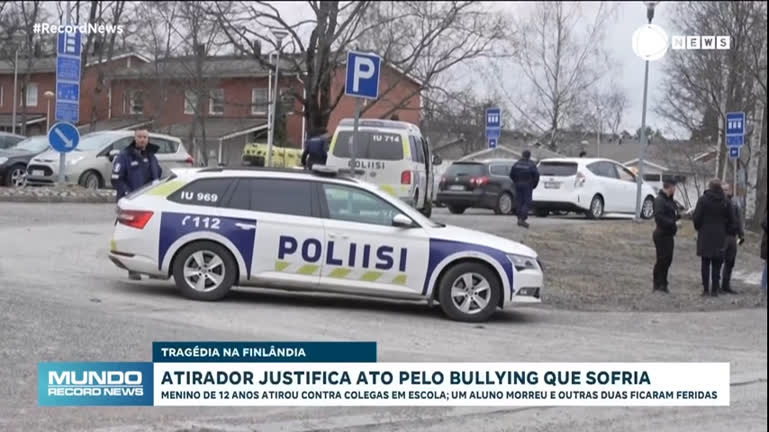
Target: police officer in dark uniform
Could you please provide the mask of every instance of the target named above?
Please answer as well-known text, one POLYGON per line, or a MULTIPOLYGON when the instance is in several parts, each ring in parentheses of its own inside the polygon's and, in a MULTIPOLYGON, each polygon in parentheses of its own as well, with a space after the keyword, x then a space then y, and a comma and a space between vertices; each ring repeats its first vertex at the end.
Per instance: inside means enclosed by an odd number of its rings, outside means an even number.
POLYGON ((724 264, 721 287, 721 293, 738 294, 730 286, 732 272, 736 261, 738 245, 741 245, 744 241, 744 231, 742 223, 741 212, 738 203, 734 200, 732 187, 727 182, 723 187, 726 196, 729 201, 732 214, 735 224, 727 228, 726 247, 724 264))
POLYGON ((327 140, 325 136, 325 129, 320 129, 315 131, 312 135, 306 142, 304 150, 301 158, 301 162, 305 169, 312 169, 313 164, 325 165, 327 160, 327 140))
MULTIPOLYGON (((124 149, 119 153, 114 162, 112 177, 112 183, 117 192, 117 201, 134 191, 161 178, 162 170, 155 154, 159 147, 149 143, 149 133, 147 129, 137 129, 135 133, 134 140, 124 149)), ((129 278, 133 280, 141 280, 141 275, 129 271, 129 278)))
POLYGON ((653 239, 656 251, 656 260, 653 271, 653 291, 669 292, 668 285, 668 277, 669 269, 672 263, 674 250, 674 238, 677 232, 680 216, 673 198, 676 186, 675 182, 671 180, 664 180, 663 187, 659 192, 654 202, 654 214, 656 227, 653 233, 653 239))
POLYGON ((528 229, 530 225, 526 222, 532 200, 532 192, 538 186, 539 180, 539 173, 536 164, 531 159, 531 151, 525 150, 522 154, 522 159, 516 162, 511 169, 509 176, 514 183, 515 187, 516 198, 518 206, 517 211, 518 225, 528 229))
POLYGON ((149 143, 149 134, 147 129, 137 129, 135 133, 134 140, 124 149, 118 155, 114 161, 112 179, 112 183, 117 191, 117 202, 126 195, 152 182, 161 178, 162 170, 155 154, 160 149, 156 145, 149 143))

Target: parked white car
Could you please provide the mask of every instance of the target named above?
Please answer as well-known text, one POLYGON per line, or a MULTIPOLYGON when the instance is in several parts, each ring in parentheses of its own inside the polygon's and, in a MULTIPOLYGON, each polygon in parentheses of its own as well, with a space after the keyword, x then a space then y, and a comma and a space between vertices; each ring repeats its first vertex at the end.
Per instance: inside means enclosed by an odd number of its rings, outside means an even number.
MULTIPOLYGON (((134 140, 134 131, 126 130, 93 132, 82 136, 76 149, 65 156, 65 182, 76 184, 92 189, 112 187, 111 182, 112 165, 116 155, 134 140)), ((193 167, 193 159, 187 151, 179 138, 162 134, 150 133, 149 143, 158 146, 156 156, 165 176, 173 168, 193 167)), ((54 150, 50 150, 37 156, 31 160, 27 168, 27 183, 33 185, 49 185, 55 183, 58 177, 60 154, 54 150)))
MULTIPOLYGON (((541 160, 538 166, 540 181, 538 187, 534 190, 532 207, 538 216, 546 216, 553 211, 567 211, 583 213, 589 218, 598 219, 609 213, 618 214, 634 214, 636 206, 636 193, 637 189, 636 176, 628 168, 613 160, 589 158, 554 158, 541 160)), ((643 182, 642 187, 643 198, 641 216, 646 219, 652 218, 654 214, 653 200, 656 194, 650 184, 643 182)))

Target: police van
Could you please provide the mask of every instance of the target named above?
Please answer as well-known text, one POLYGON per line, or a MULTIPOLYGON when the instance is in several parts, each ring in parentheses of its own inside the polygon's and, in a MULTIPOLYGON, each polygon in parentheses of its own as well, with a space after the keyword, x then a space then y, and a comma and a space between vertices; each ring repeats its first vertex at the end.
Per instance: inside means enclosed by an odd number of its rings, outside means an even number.
POLYGON ((350 169, 354 155, 356 170, 360 170, 362 179, 376 185, 389 194, 402 200, 423 213, 427 217, 431 216, 434 186, 434 166, 441 163, 439 158, 433 156, 429 144, 417 126, 407 122, 389 120, 359 119, 357 140, 353 144, 354 119, 343 119, 338 126, 331 140, 326 165, 340 169, 350 169))
POLYGON ((540 303, 543 273, 535 251, 519 243, 485 233, 446 225, 433 221, 377 186, 321 166, 312 171, 257 168, 199 168, 175 171, 173 176, 129 194, 118 202, 118 215, 108 257, 118 268, 160 279, 173 279, 180 292, 191 299, 212 301, 223 298, 235 286, 250 286, 288 290, 342 293, 439 303, 443 311, 452 319, 476 322, 488 319, 496 310, 517 303, 540 303))

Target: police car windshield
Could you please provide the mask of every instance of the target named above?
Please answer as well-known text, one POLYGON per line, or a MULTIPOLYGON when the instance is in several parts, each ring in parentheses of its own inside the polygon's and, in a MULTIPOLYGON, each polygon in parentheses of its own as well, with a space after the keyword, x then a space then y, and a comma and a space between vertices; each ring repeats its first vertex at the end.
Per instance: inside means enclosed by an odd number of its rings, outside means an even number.
MULTIPOLYGON (((384 132, 368 130, 359 130, 356 139, 354 147, 355 157, 363 159, 386 160, 400 160, 404 158, 402 139, 401 134, 394 132, 384 132)), ((333 152, 334 156, 342 158, 352 158, 352 141, 353 131, 340 131, 337 136, 335 146, 333 152)))
POLYGON ((107 134, 94 133, 83 136, 79 142, 76 150, 83 151, 89 151, 100 150, 105 146, 109 144, 117 138, 113 135, 107 134))

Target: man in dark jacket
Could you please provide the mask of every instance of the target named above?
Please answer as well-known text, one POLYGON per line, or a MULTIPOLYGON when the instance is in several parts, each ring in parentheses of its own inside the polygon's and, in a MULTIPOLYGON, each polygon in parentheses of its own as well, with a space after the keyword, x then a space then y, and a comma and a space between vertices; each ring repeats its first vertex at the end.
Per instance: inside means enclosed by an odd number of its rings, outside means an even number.
POLYGON ((727 233, 730 229, 734 229, 735 223, 730 204, 723 191, 721 182, 718 178, 710 181, 708 189, 698 201, 693 216, 693 224, 698 233, 697 238, 697 254, 701 259, 701 266, 702 280, 704 291, 703 295, 717 296, 719 291, 721 267, 725 256, 725 249, 727 233))
POLYGON ((147 129, 137 129, 133 141, 117 155, 113 165, 112 183, 117 192, 117 202, 126 195, 152 182, 161 178, 162 170, 155 154, 159 147, 149 142, 149 133, 147 129))
POLYGON ((518 225, 528 229, 530 225, 526 222, 532 200, 532 192, 538 186, 539 180, 539 173, 536 164, 531 159, 531 154, 529 150, 525 150, 522 154, 522 159, 516 162, 512 167, 509 176, 514 183, 515 187, 516 198, 518 205, 517 211, 518 225))
POLYGON ((325 165, 327 160, 327 141, 324 135, 326 131, 323 129, 316 130, 306 142, 305 145, 301 160, 303 166, 307 169, 312 169, 313 164, 325 165))
POLYGON ((724 265, 721 288, 723 293, 737 294, 730 286, 732 272, 736 261, 738 245, 742 244, 744 240, 744 229, 743 229, 740 209, 738 203, 734 200, 732 187, 726 182, 723 188, 730 205, 730 211, 735 222, 734 226, 728 227, 726 240, 724 265))
POLYGON ((677 232, 678 227, 677 223, 680 218, 675 202, 673 198, 676 186, 674 182, 665 180, 663 183, 663 187, 659 192, 654 202, 654 214, 656 225, 653 236, 656 252, 656 260, 653 271, 653 291, 660 291, 668 293, 668 272, 673 260, 674 244, 674 238, 677 232))

